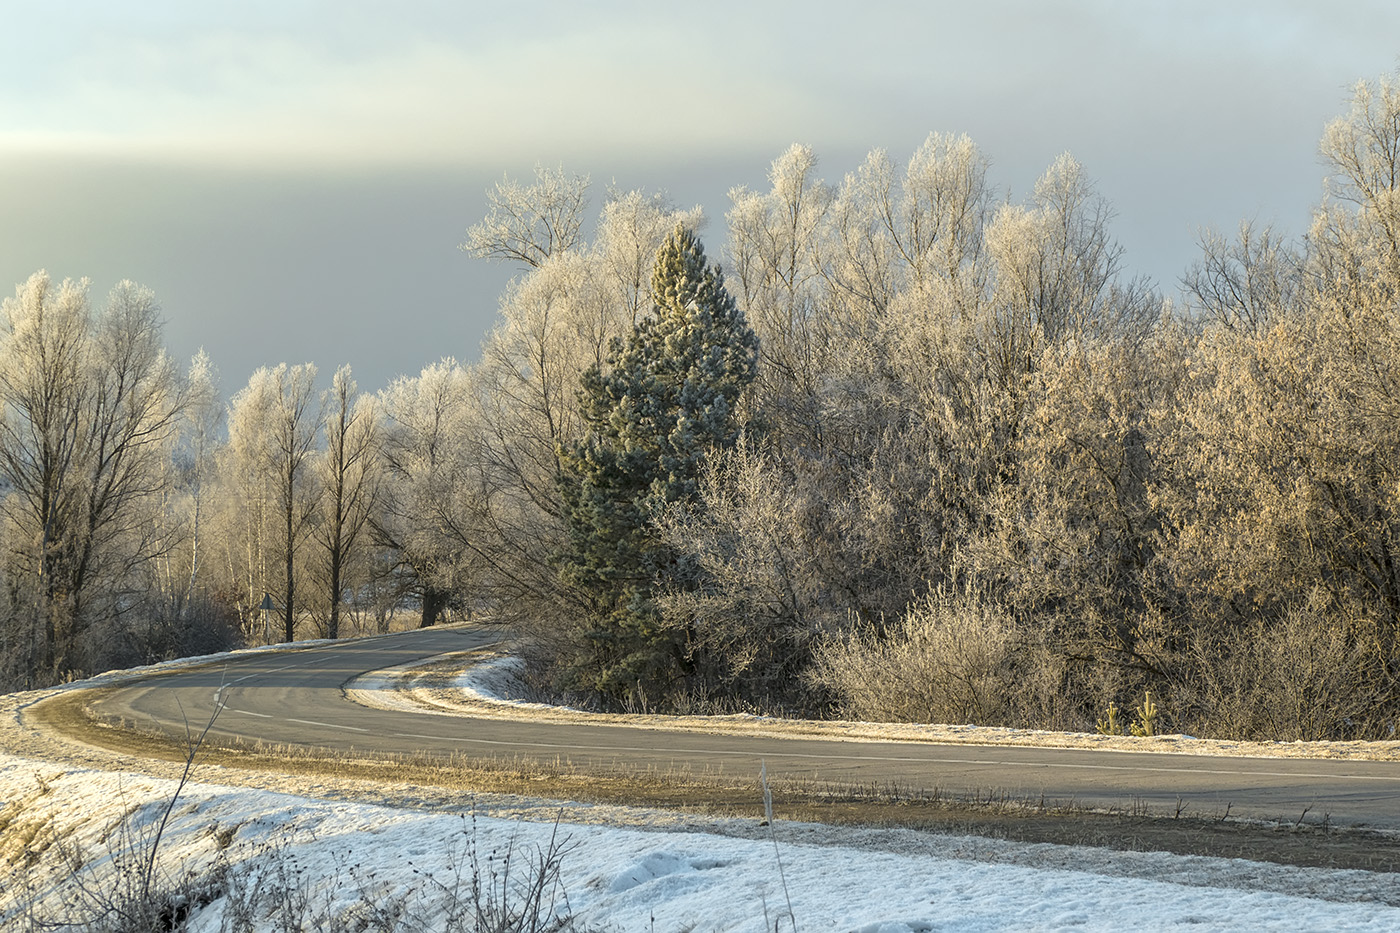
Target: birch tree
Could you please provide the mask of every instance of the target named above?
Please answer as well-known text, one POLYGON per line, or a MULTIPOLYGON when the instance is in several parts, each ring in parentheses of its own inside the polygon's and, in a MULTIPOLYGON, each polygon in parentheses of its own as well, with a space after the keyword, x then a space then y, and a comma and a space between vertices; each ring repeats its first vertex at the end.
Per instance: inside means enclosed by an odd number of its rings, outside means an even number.
POLYGON ((142 574, 170 543, 155 520, 170 484, 169 459, 186 398, 179 378, 162 345, 159 309, 152 292, 125 280, 115 287, 100 314, 90 314, 86 282, 65 281, 56 287, 42 271, 31 277, 0 309, 0 473, 10 491, 3 501, 17 571, 34 579, 34 626, 30 643, 31 668, 53 678, 74 668, 85 630, 99 617, 113 622, 129 603, 122 596, 151 584, 142 574))
POLYGON ((537 165, 533 184, 524 185, 507 177, 488 193, 488 210, 486 218, 469 229, 461 248, 475 257, 517 263, 536 269, 550 257, 571 250, 579 240, 589 180, 586 175, 568 175, 561 167, 553 168, 537 165))
POLYGON ((223 425, 227 412, 219 391, 217 373, 210 358, 201 348, 192 361, 188 374, 189 399, 182 434, 186 443, 189 460, 188 492, 189 498, 189 570, 185 596, 187 604, 193 598, 201 577, 201 566, 204 559, 202 548, 208 488, 216 482, 216 458, 220 445, 219 430, 223 425))
POLYGON ((80 477, 88 469, 84 419, 88 406, 88 326, 87 283, 66 280, 55 289, 47 274, 38 272, 3 303, 4 339, 0 385, 4 403, 0 447, 5 480, 11 492, 4 500, 12 540, 19 542, 17 571, 35 580, 34 629, 31 633, 29 668, 53 677, 65 669, 74 635, 69 588, 85 489, 80 477))
MULTIPOLYGON (((1350 217, 1367 237, 1369 250, 1392 278, 1400 278, 1400 71, 1372 81, 1361 81, 1354 88, 1350 111, 1327 125, 1320 147, 1322 155, 1333 171, 1327 181, 1327 197, 1351 207, 1350 217)), ((1325 227, 1317 230, 1317 235, 1329 232, 1325 227)), ((1334 225, 1332 235, 1343 232, 1334 225)), ((1334 224, 1339 215, 1331 215, 1334 224)))
POLYGON ((471 491, 464 488, 463 445, 467 439, 463 421, 470 409, 471 389, 468 371, 449 358, 426 367, 418 376, 397 378, 379 397, 384 419, 382 500, 374 518, 376 538, 396 555, 402 575, 419 596, 421 608, 420 627, 433 626, 463 586, 468 569, 467 557, 470 535, 462 501, 471 491))
POLYGON ((326 638, 338 639, 346 572, 350 559, 362 540, 362 534, 376 505, 379 494, 382 433, 377 402, 373 397, 360 395, 349 366, 342 366, 336 372, 322 402, 325 413, 325 448, 316 460, 314 467, 320 492, 320 515, 315 527, 315 537, 322 550, 327 586, 328 617, 325 628, 326 638))
MULTIPOLYGON (((290 366, 284 363, 272 368, 259 368, 231 402, 229 420, 230 449, 241 474, 255 483, 265 482, 268 504, 275 530, 269 527, 267 537, 275 541, 275 552, 279 560, 284 640, 295 641, 299 556, 317 501, 312 461, 323 412, 315 387, 316 367, 309 363, 290 366)), ((272 589, 275 584, 250 566, 249 613, 258 603, 259 585, 272 589)))

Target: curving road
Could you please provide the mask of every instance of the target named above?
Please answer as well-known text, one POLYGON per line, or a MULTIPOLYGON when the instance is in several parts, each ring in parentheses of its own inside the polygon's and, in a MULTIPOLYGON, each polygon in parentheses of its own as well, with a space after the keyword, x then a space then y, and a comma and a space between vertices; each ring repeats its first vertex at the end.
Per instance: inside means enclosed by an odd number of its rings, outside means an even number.
POLYGON ((1129 806, 1138 801, 1171 813, 1181 800, 1195 816, 1230 811, 1234 816, 1295 820, 1307 809, 1311 821, 1328 814, 1333 824, 1400 829, 1400 762, 1215 757, 1100 751, 705 734, 613 725, 552 724, 370 709, 348 701, 341 688, 360 674, 440 654, 483 646, 499 636, 487 628, 420 630, 390 637, 230 658, 226 665, 155 675, 119 689, 97 704, 98 713, 158 725, 183 738, 186 721, 201 727, 221 698, 226 704, 210 735, 282 744, 392 753, 450 753, 552 762, 563 759, 576 766, 641 771, 685 767, 696 773, 719 771, 730 776, 756 776, 762 760, 773 776, 968 792, 988 791, 1105 806, 1129 806))

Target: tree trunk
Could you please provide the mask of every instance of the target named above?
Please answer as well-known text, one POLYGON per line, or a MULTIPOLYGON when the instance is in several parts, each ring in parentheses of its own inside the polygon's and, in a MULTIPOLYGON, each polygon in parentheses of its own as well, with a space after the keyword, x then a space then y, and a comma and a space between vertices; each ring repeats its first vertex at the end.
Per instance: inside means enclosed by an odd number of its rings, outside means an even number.
POLYGON ((420 628, 425 628, 436 624, 442 612, 446 608, 449 597, 448 591, 424 585, 422 603, 422 613, 420 628))
POLYGON ((294 642, 294 527, 293 523, 294 499, 293 478, 289 475, 288 479, 287 500, 285 514, 285 567, 286 579, 284 615, 285 642, 294 642))
POLYGON ((330 558, 330 612, 327 630, 327 637, 331 639, 339 639, 339 626, 341 595, 342 551, 338 544, 337 535, 337 545, 331 549, 330 558))

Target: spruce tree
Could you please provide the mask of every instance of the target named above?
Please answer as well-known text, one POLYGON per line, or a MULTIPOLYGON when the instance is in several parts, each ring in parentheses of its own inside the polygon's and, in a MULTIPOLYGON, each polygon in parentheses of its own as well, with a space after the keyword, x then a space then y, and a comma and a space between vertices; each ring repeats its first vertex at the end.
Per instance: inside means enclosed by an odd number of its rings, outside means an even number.
POLYGON ((626 341, 614 341, 604 367, 593 367, 581 376, 580 408, 587 429, 583 440, 561 453, 561 487, 571 544, 562 561, 561 578, 579 598, 586 614, 589 655, 576 660, 579 683, 614 703, 656 699, 683 669, 685 651, 679 634, 667 630, 652 596, 659 583, 679 578, 674 555, 657 539, 651 519, 671 504, 696 501, 701 468, 711 451, 733 446, 739 434, 735 403, 755 374, 758 341, 693 232, 679 225, 658 250, 652 274, 654 313, 639 321, 626 341))

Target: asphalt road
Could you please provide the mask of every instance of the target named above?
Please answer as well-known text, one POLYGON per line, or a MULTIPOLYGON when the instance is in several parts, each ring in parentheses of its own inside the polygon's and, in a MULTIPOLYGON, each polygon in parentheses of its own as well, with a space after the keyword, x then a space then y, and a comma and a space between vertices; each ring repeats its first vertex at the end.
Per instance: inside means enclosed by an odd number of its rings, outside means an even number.
POLYGON ((1296 820, 1307 810, 1310 823, 1327 816, 1334 824, 1400 829, 1400 762, 1383 762, 1221 757, 1078 750, 702 734, 637 727, 492 720, 365 708, 346 699, 342 687, 357 675, 434 655, 481 646, 499 637, 489 627, 419 631, 390 637, 232 658, 223 666, 157 675, 120 689, 100 703, 99 712, 159 726, 183 737, 186 721, 198 732, 221 698, 225 704, 210 737, 234 737, 285 745, 393 753, 462 753, 472 757, 569 762, 578 767, 650 771, 687 768, 693 772, 755 777, 763 761, 772 776, 884 784, 961 793, 988 792, 1082 804, 1128 807, 1141 802, 1156 812, 1173 812, 1181 801, 1195 817, 1228 812, 1237 817, 1296 820))

